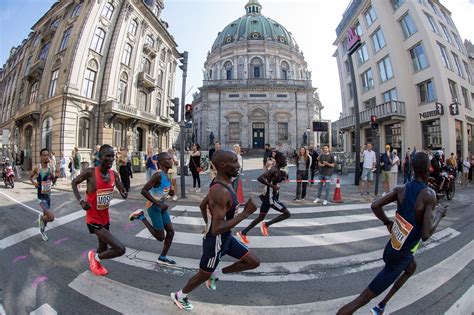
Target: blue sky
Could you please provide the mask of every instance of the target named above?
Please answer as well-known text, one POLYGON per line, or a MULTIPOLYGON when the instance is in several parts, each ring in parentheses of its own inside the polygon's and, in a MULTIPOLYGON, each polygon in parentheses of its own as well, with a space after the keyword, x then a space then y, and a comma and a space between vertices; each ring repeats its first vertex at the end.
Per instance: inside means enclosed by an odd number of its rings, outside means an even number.
MULTIPOLYGON (((318 88, 324 108, 322 117, 334 120, 338 118, 341 107, 340 89, 336 61, 332 56, 334 52, 335 29, 350 0, 260 0, 263 14, 279 22, 291 32, 304 54, 309 68, 312 72, 313 86, 318 88)), ((192 95, 202 83, 202 69, 207 55, 218 33, 228 24, 245 14, 244 7, 248 0, 165 0, 165 8, 161 17, 170 24, 169 30, 177 41, 179 51, 189 50, 189 61, 187 87, 190 92, 187 96, 187 102, 191 101, 192 95)), ((31 26, 50 8, 55 0, 0 0, 0 65, 4 63, 8 57, 11 48, 20 44, 30 31, 31 26)), ((453 19, 463 40, 467 38, 474 42, 474 27, 472 21, 474 14, 474 0, 441 0, 451 11, 453 19)), ((181 72, 177 71, 176 96, 181 96, 181 72)))

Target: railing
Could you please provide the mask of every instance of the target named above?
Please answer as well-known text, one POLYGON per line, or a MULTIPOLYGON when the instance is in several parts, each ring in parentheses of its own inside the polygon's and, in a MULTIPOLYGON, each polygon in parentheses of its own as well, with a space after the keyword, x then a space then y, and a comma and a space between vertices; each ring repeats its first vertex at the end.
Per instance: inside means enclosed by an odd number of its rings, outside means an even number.
POLYGON ((295 80, 267 79, 263 79, 254 78, 250 79, 234 79, 228 80, 224 79, 220 80, 203 80, 203 86, 209 86, 207 87, 218 86, 246 86, 244 85, 253 86, 258 86, 269 87, 280 86, 284 87, 291 86, 308 88, 312 87, 312 80, 295 80))
POLYGON ((28 80, 32 81, 39 78, 41 75, 45 67, 45 64, 46 60, 44 59, 39 59, 31 65, 27 72, 26 76, 28 80))
MULTIPOLYGON (((359 115, 361 124, 369 122, 372 115, 376 115, 378 120, 383 118, 397 116, 401 118, 405 118, 406 116, 405 103, 398 101, 390 101, 385 103, 378 105, 373 108, 368 109, 361 111, 359 115)), ((355 115, 351 115, 339 119, 336 123, 338 129, 350 127, 355 125, 355 115)))
POLYGON ((142 86, 146 88, 153 89, 156 87, 156 80, 153 78, 147 73, 143 71, 140 71, 138 77, 138 83, 142 86))
POLYGON ((157 52, 153 47, 153 46, 148 43, 145 43, 143 47, 143 51, 147 54, 153 59, 156 57, 157 53, 157 52))

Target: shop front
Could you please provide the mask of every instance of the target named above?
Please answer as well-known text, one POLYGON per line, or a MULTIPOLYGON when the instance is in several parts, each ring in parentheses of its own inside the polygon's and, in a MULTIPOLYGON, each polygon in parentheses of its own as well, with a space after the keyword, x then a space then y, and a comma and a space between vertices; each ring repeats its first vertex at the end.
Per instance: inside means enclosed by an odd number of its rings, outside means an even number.
POLYGON ((437 150, 442 148, 441 128, 440 119, 433 119, 435 120, 423 121, 421 122, 422 126, 422 134, 423 136, 422 141, 423 149, 437 150))

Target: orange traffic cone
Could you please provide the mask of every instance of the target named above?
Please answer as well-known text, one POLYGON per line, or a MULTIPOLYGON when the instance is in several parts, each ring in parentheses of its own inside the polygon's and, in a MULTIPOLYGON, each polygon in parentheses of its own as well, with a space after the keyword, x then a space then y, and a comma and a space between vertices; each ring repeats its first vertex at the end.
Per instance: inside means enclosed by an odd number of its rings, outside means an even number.
POLYGON ((341 179, 337 178, 336 183, 336 188, 334 193, 333 200, 332 202, 337 203, 343 203, 341 191, 340 184, 340 180, 341 179))
POLYGON ((238 179, 237 190, 237 195, 238 201, 240 204, 244 204, 245 202, 245 200, 243 190, 242 183, 241 179, 238 179))

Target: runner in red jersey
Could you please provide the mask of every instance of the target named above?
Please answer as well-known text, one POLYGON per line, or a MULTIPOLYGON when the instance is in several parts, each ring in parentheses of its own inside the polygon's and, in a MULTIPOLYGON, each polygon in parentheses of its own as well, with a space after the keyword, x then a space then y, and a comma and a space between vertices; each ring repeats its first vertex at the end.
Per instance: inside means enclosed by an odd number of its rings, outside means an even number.
POLYGON ((83 209, 86 210, 86 222, 90 233, 94 234, 98 237, 99 245, 96 253, 89 251, 88 255, 91 271, 97 275, 105 275, 109 272, 99 263, 103 259, 110 259, 121 256, 125 253, 125 247, 114 235, 109 232, 109 206, 115 186, 116 186, 123 198, 127 199, 127 194, 118 174, 111 169, 114 159, 114 152, 112 147, 106 144, 101 146, 99 152, 100 166, 89 168, 84 171, 72 181, 72 188, 75 195, 83 209), (86 201, 82 199, 77 186, 87 179, 86 201))

